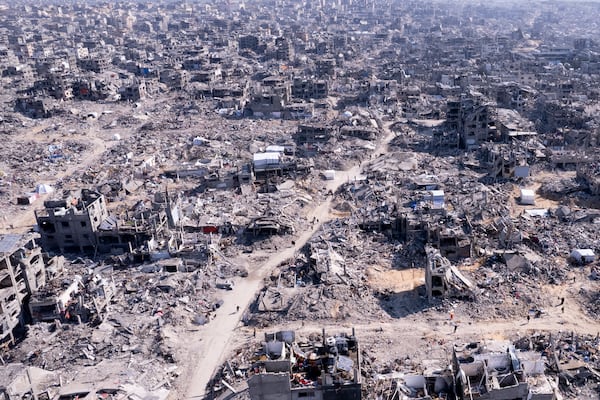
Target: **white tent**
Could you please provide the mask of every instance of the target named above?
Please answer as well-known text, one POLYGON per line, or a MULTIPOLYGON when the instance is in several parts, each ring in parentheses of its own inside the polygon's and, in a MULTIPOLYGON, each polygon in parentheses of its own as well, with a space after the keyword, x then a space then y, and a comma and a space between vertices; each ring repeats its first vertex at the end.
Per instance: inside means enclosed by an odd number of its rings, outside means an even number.
POLYGON ((53 187, 47 184, 38 184, 36 188, 35 192, 39 194, 44 194, 53 193, 54 191, 53 187))
POLYGON ((334 180, 336 175, 336 174, 335 170, 326 170, 322 172, 326 180, 334 180))
POLYGON ((520 204, 525 205, 535 205, 535 193, 533 190, 529 189, 521 189, 520 192, 520 204))
POLYGON ((571 253, 571 257, 574 261, 584 263, 594 262, 595 260, 595 255, 592 249, 573 249, 571 253))

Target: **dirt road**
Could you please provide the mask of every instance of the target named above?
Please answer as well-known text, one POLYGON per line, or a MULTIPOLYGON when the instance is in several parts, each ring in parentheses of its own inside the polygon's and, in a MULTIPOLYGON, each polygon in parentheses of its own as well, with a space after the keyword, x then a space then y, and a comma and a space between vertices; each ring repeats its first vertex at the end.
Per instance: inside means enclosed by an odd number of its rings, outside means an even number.
MULTIPOLYGON (((294 330, 299 337, 305 338, 314 333, 320 333, 322 328, 329 334, 349 333, 354 329, 361 346, 373 360, 377 360, 377 365, 392 365, 399 359, 409 359, 418 365, 422 360, 446 359, 453 343, 480 342, 503 340, 513 340, 534 335, 541 332, 552 332, 553 337, 574 333, 579 334, 596 335, 600 330, 600 324, 587 318, 580 319, 581 314, 569 306, 569 312, 562 314, 559 308, 540 318, 532 318, 529 322, 523 317, 512 320, 482 322, 473 321, 456 314, 452 322, 446 313, 430 310, 424 314, 414 315, 383 322, 353 323, 349 321, 345 323, 335 323, 303 324, 299 321, 269 327, 263 333, 262 329, 255 334, 259 338, 263 337, 265 332, 270 333, 282 330, 294 330), (454 333, 454 324, 457 324, 457 329, 454 333)), ((253 340, 251 331, 238 332, 234 345, 237 349, 247 344, 249 340, 253 340)), ((254 339, 255 345, 260 339, 254 339)))
MULTIPOLYGON (((101 158, 105 152, 122 142, 111 139, 116 133, 124 140, 136 135, 137 130, 146 122, 142 120, 134 125, 126 127, 117 126, 109 129, 104 128, 109 118, 116 120, 119 117, 129 117, 146 110, 150 110, 160 102, 156 100, 146 100, 142 109, 133 109, 127 108, 119 109, 117 105, 86 103, 86 107, 101 114, 103 109, 108 109, 112 112, 107 117, 85 122, 73 122, 67 123, 58 117, 47 121, 36 121, 36 125, 26 130, 19 131, 17 136, 11 137, 11 146, 27 146, 27 143, 33 141, 37 143, 47 145, 61 143, 67 141, 76 142, 86 145, 85 151, 77 154, 78 160, 65 165, 63 169, 47 171, 40 173, 29 170, 24 165, 21 174, 31 174, 38 183, 45 183, 55 187, 56 182, 70 176, 80 171, 86 171, 89 167, 102 165, 101 158), (43 133, 53 125, 59 125, 61 128, 43 133)), ((31 206, 25 207, 10 214, 10 220, 4 221, 0 218, 0 233, 23 233, 29 231, 35 223, 34 209, 41 208, 48 195, 43 195, 38 201, 31 206)), ((4 214, 0 212, 0 217, 4 214)))
MULTIPOLYGON (((53 187, 57 181, 66 177, 70 176, 79 170, 84 170, 92 165, 97 163, 101 154, 117 142, 108 142, 96 137, 89 137, 87 142, 91 144, 91 150, 86 153, 81 163, 74 163, 63 170, 54 175, 52 180, 41 180, 40 183, 46 183, 53 187)), ((2 229, 7 233, 23 233, 29 230, 36 223, 35 216, 32 207, 28 207, 22 212, 12 216, 10 220, 10 225, 2 229)), ((41 207, 48 196, 44 193, 33 207, 41 207)))
MULTIPOLYGON (((307 213, 307 221, 316 218, 319 222, 313 225, 312 229, 305 231, 295 240, 296 245, 282 250, 278 253, 260 252, 254 256, 267 257, 268 261, 252 269, 249 276, 238 283, 233 291, 227 292, 223 296, 224 305, 217 310, 215 319, 200 329, 193 336, 189 342, 189 351, 197 352, 199 362, 194 372, 190 376, 186 399, 199 399, 205 396, 205 389, 218 366, 222 364, 227 353, 230 349, 230 344, 244 311, 255 298, 263 284, 263 280, 276 266, 293 257, 296 250, 301 248, 324 223, 334 218, 330 213, 330 207, 333 196, 328 196, 321 204, 314 204, 314 208, 307 213)), ((345 171, 338 171, 334 179, 326 183, 325 190, 334 192, 343 184, 357 177, 366 161, 345 171)), ((388 144, 395 135, 386 127, 384 137, 380 140, 374 154, 386 153, 388 144)))
MULTIPOLYGON (((223 297, 224 305, 217 311, 215 319, 192 335, 188 341, 188 352, 194 352, 198 361, 194 371, 189 373, 182 385, 187 385, 184 398, 197 399, 204 397, 206 387, 216 370, 224 361, 229 352, 250 340, 253 332, 246 328, 240 327, 240 320, 247 307, 255 298, 265 279, 276 266, 293 257, 296 250, 303 246, 323 224, 336 217, 329 211, 332 199, 329 195, 323 203, 314 205, 307 215, 307 219, 317 218, 319 222, 295 240, 296 245, 274 253, 268 251, 256 252, 252 256, 268 260, 252 269, 249 277, 240 281, 233 291, 225 293, 223 297)), ((549 311, 540 318, 533 318, 529 321, 524 316, 515 316, 515 319, 481 322, 471 320, 466 316, 457 315, 451 322, 444 313, 432 311, 422 315, 415 315, 389 321, 354 325, 360 338, 366 338, 370 341, 383 334, 392 348, 406 348, 407 341, 414 344, 414 349, 421 348, 428 341, 433 340, 437 343, 452 341, 459 337, 463 340, 473 339, 501 339, 534 331, 571 331, 588 334, 597 334, 600 330, 600 323, 587 318, 575 302, 567 300, 563 311, 560 306, 549 311), (458 327, 456 334, 453 330, 456 323, 458 327)), ((335 192, 343 183, 350 181, 359 175, 364 162, 345 171, 337 171, 335 179, 325 183, 324 190, 335 192)), ((269 333, 281 329, 293 329, 299 332, 314 330, 316 327, 304 326, 299 322, 295 322, 269 328, 269 333)), ((374 154, 386 154, 387 145, 394 135, 387 129, 385 137, 379 144, 374 154)), ((343 327, 337 322, 324 328, 337 331, 350 329, 352 326, 343 327)), ((389 346, 383 346, 382 357, 389 356, 389 346)), ((256 334, 261 337, 262 331, 256 334)))

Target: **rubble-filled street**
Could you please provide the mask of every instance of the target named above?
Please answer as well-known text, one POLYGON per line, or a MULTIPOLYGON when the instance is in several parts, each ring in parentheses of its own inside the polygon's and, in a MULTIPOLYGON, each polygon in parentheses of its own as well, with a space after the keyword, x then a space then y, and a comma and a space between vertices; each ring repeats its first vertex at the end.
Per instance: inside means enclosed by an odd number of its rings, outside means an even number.
POLYGON ((233 0, 222 2, 0 3, 0 291, 0 400, 126 399, 130 400, 231 399, 270 400, 310 398, 329 400, 527 400, 600 399, 600 31, 596 29, 600 3, 577 1, 442 2, 425 0, 233 0))

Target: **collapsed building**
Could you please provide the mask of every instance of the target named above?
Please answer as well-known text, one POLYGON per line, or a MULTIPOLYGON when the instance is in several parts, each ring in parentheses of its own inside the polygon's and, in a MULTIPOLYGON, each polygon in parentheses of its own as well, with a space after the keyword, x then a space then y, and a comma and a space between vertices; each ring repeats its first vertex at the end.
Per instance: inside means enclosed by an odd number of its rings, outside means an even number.
POLYGON ((381 381, 392 380, 388 394, 389 398, 404 400, 450 399, 457 400, 555 400, 561 398, 556 383, 545 374, 545 364, 547 360, 541 352, 519 350, 511 342, 497 341, 454 343, 452 351, 452 361, 449 365, 440 360, 423 360, 425 370, 421 373, 410 371, 379 376, 381 381))
POLYGON ((457 296, 467 296, 473 285, 456 267, 452 265, 448 259, 442 256, 438 250, 430 246, 426 246, 426 255, 425 278, 426 293, 430 302, 435 297, 444 297, 452 295, 457 296))
POLYGON ((45 255, 37 244, 35 238, 29 235, 1 235, 0 240, 0 343, 7 341, 13 342, 15 329, 22 327, 28 318, 27 304, 33 295, 39 292, 46 284, 47 274, 47 265, 49 271, 55 270, 61 263, 61 258, 57 257, 50 259, 45 255))
POLYGON ((100 319, 106 314, 110 303, 116 291, 114 284, 111 280, 104 278, 98 274, 84 277, 77 275, 70 277, 63 273, 61 279, 54 279, 44 288, 33 295, 29 302, 29 310, 33 323, 41 322, 64 321, 87 322, 93 318, 100 319))
POLYGON ((32 367, 19 363, 14 363, 5 366, 0 377, 0 398, 3 400, 18 400, 26 398, 37 399, 51 399, 53 391, 49 388, 59 385, 59 378, 56 372, 47 371, 40 368, 32 367))
MULTIPOLYGON (((368 232, 383 232, 391 238, 409 242, 420 241, 423 245, 428 244, 438 250, 442 256, 455 260, 470 257, 473 253, 473 239, 464 227, 460 217, 454 213, 449 211, 445 205, 445 195, 443 190, 436 189, 423 192, 415 191, 417 199, 410 202, 410 208, 405 206, 400 202, 382 208, 378 207, 365 207, 366 212, 358 224, 361 229, 368 232)), ((353 184, 355 193, 362 191, 359 187, 362 183, 353 184)))
POLYGON ((265 341, 258 360, 254 366, 255 373, 248 379, 249 392, 251 400, 271 400, 311 398, 323 400, 361 400, 361 392, 360 351, 355 334, 349 335, 326 336, 323 329, 322 342, 304 343, 296 343, 294 331, 281 331, 274 334, 265 334, 265 341))
POLYGON ((539 353, 531 352, 518 352, 512 344, 500 342, 475 343, 455 345, 453 351, 453 364, 456 374, 456 392, 459 400, 475 399, 504 400, 556 400, 556 385, 544 375, 545 366, 544 359, 539 353))
POLYGON ((592 164, 584 165, 578 167, 577 172, 577 178, 581 180, 587 187, 590 193, 597 196, 600 195, 600 164, 590 163, 592 164))
MULTIPOLYGON (((331 180, 352 161, 368 157, 388 120, 402 127, 397 142, 421 156, 404 155, 355 180, 350 197, 364 203, 342 204, 333 213, 347 216, 336 230, 314 240, 305 250, 306 265, 276 276, 277 288, 259 304, 262 308, 318 314, 322 303, 369 296, 367 278, 352 266, 366 254, 381 254, 386 266, 423 265, 428 298, 446 296, 467 286, 450 261, 492 254, 499 245, 544 254, 545 264, 523 266, 528 276, 551 272, 554 279, 564 278, 568 269, 553 261, 561 259, 566 247, 599 248, 592 222, 598 216, 560 207, 561 219, 511 214, 510 188, 502 179, 524 179, 548 165, 531 163, 549 158, 554 168, 578 164, 578 177, 594 196, 598 194, 597 169, 586 169, 592 158, 581 154, 579 144, 593 150, 594 107, 598 94, 588 75, 598 71, 596 42, 577 38, 574 49, 535 47, 558 36, 544 21, 572 15, 574 7, 565 8, 562 16, 552 15, 554 5, 538 7, 550 11, 528 21, 524 5, 515 5, 503 15, 486 15, 486 7, 472 9, 467 25, 479 25, 477 29, 465 28, 462 9, 436 4, 416 8, 411 3, 391 5, 393 13, 377 13, 378 2, 326 1, 292 5, 299 22, 290 25, 282 16, 291 6, 281 2, 266 2, 258 13, 249 6, 235 7, 223 3, 197 8, 196 4, 155 9, 153 4, 135 9, 120 6, 92 10, 102 16, 94 22, 103 28, 91 32, 85 5, 62 5, 60 13, 53 5, 7 8, 1 17, 14 29, 0 49, 3 81, 7 94, 14 86, 33 97, 17 100, 16 110, 33 117, 51 117, 43 134, 51 141, 66 133, 94 131, 99 125, 127 138, 104 158, 122 178, 131 173, 125 152, 138 152, 135 175, 151 188, 164 177, 159 173, 165 159, 182 160, 176 137, 198 135, 198 129, 215 144, 198 152, 198 163, 188 170, 178 169, 167 178, 202 175, 197 190, 208 196, 190 201, 185 256, 180 251, 176 204, 167 197, 141 200, 112 214, 106 210, 106 201, 121 200, 119 189, 102 198, 93 192, 55 200, 39 213, 38 224, 45 247, 62 252, 112 253, 143 251, 138 260, 175 256, 198 257, 205 239, 234 253, 241 250, 232 236, 243 226, 250 237, 302 231, 307 225, 298 209, 321 202, 318 178, 309 174, 299 179, 299 161, 253 149, 239 168, 231 167, 248 145, 259 149, 296 130, 287 122, 236 118, 246 116, 277 118, 314 118, 297 126, 296 140, 303 156, 323 166, 331 180), (445 110, 453 146, 438 146, 414 138, 440 132, 442 128, 413 133, 414 118, 442 118, 445 110), (447 174, 459 178, 417 182, 398 175, 394 167, 412 164, 405 174, 415 176, 414 170, 447 171, 458 160, 459 168, 447 174), (291 283, 291 292, 312 280, 325 284, 296 303, 287 304, 280 282, 291 283), (30 65, 48 59, 47 71, 38 70, 39 80, 33 82, 30 65), (353 117, 357 105, 366 109, 376 124, 353 117), (236 206, 226 211, 232 193, 215 194, 212 189, 232 189, 236 206), (521 21, 525 30, 506 34, 505 28, 521 21), (521 123, 520 115, 528 117, 544 135, 521 123), (494 181, 487 192, 476 183, 491 181, 477 173, 482 172, 494 181), (33 34, 20 23, 34 23, 42 32, 33 34), (360 240, 346 241, 358 225, 360 240), (542 113, 538 117, 531 108, 534 97, 542 113), (387 15, 404 15, 415 14, 404 21, 387 15), (111 104, 118 98, 139 104, 111 104), (56 51, 56 44, 66 40, 64 50, 56 51), (570 220, 570 230, 557 227, 570 220), (87 112, 75 113, 74 107, 85 107, 87 112), (565 127, 556 134, 546 134, 557 127, 565 127), (478 154, 461 150, 481 148, 478 154), (39 96, 54 96, 57 103, 39 96), (329 27, 326 33, 314 24, 329 27), (189 93, 199 101, 189 102, 189 93)), ((74 276, 65 278, 30 296, 29 311, 35 321, 103 313, 112 297, 110 281, 74 276)), ((38 173, 57 170, 26 156, 0 157, 8 177, 1 188, 22 186, 32 179, 17 171, 16 163, 35 165, 38 173)), ((499 290, 494 277, 511 277, 503 282, 528 279, 497 267, 484 289, 499 290)), ((0 120, 7 133, 17 126, 30 129, 29 121, 14 118, 7 112, 0 120)), ((189 266, 175 259, 147 267, 174 272, 189 266)), ((70 179, 99 184, 106 174, 87 171, 70 179)), ((276 248, 291 238, 271 237, 251 249, 276 248)), ((324 315, 336 318, 357 313, 348 303, 324 315)), ((490 308, 480 314, 487 316, 505 307, 490 308)), ((172 291, 176 284, 161 282, 161 287, 172 291)), ((31 142, 26 151, 35 155, 31 142)))
POLYGON ((435 399, 460 400, 557 400, 562 398, 558 385, 569 385, 566 380, 573 382, 586 378, 597 379, 587 363, 573 358, 573 353, 584 350, 598 341, 589 337, 583 340, 572 335, 556 337, 553 346, 548 341, 549 337, 538 333, 524 336, 514 342, 506 340, 492 340, 449 343, 450 352, 444 351, 442 342, 431 345, 439 351, 434 358, 411 359, 409 348, 399 353, 394 352, 395 361, 382 368, 374 365, 374 347, 381 351, 382 337, 373 337, 373 342, 360 347, 354 332, 350 335, 327 336, 324 329, 321 334, 315 333, 308 336, 308 340, 298 341, 294 331, 280 331, 274 334, 266 333, 264 341, 259 345, 238 349, 212 379, 212 395, 222 397, 242 394, 248 388, 247 394, 252 400, 271 399, 297 399, 302 398, 335 399, 386 398, 396 400, 431 400, 435 399), (560 379, 554 379, 556 372, 565 371, 560 379))
POLYGON ((172 233, 169 229, 177 226, 179 219, 178 197, 172 197, 167 193, 157 192, 149 208, 142 202, 138 202, 130 212, 125 213, 124 218, 109 214, 104 195, 94 190, 84 189, 77 191, 68 191, 62 199, 44 201, 44 209, 34 211, 40 232, 42 246, 47 251, 96 254, 102 253, 129 252, 144 246, 146 252, 154 252, 159 240, 166 239, 168 251, 174 251, 180 246, 181 241, 176 232, 172 233))

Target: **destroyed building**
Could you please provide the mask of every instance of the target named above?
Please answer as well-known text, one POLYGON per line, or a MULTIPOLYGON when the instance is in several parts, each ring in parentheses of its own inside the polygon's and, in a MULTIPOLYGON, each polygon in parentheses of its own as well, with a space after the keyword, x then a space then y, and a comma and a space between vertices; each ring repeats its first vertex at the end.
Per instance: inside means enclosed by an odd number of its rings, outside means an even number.
POLYGON ((55 271, 55 277, 43 289, 32 295, 29 301, 29 310, 33 323, 58 321, 67 322, 72 321, 80 323, 88 322, 92 319, 98 320, 107 314, 110 303, 116 292, 114 282, 98 274, 84 277, 77 275, 67 277, 64 271, 55 271))
POLYGON ((556 400, 556 387, 544 374, 544 359, 538 354, 517 352, 512 344, 499 342, 479 343, 474 342, 460 345, 455 345, 453 351, 453 365, 456 372, 456 391, 459 400, 475 399, 506 400, 556 400))
POLYGON ((63 252, 86 252, 93 253, 99 243, 97 235, 100 226, 108 217, 106 202, 103 195, 94 191, 85 189, 77 193, 68 193, 63 199, 55 200, 48 200, 44 202, 44 209, 34 211, 41 236, 41 244, 47 251, 56 250, 63 252))
POLYGON ((39 291, 46 283, 46 260, 41 249, 36 243, 35 239, 29 236, 11 235, 0 235, 0 343, 15 340, 14 330, 23 325, 27 317, 26 305, 32 295, 39 291))
POLYGON ((179 198, 160 192, 155 193, 154 201, 148 206, 140 202, 129 212, 122 216, 109 214, 105 198, 100 192, 88 189, 65 193, 62 199, 44 201, 44 209, 34 211, 41 236, 41 243, 46 251, 55 251, 63 253, 86 253, 91 254, 131 252, 145 245, 145 252, 157 251, 158 241, 165 239, 169 251, 174 251, 182 244, 178 234, 171 234, 170 228, 175 228, 179 222, 179 198))
POLYGON ((33 118, 46 118, 50 116, 52 112, 52 107, 49 102, 44 99, 34 98, 18 98, 15 103, 15 110, 20 112, 33 118))
POLYGON ((590 193, 597 196, 600 195, 600 165, 596 163, 590 163, 592 164, 579 166, 577 169, 577 176, 587 187, 590 193))
POLYGON ((438 250, 429 246, 425 246, 426 254, 425 279, 426 293, 430 302, 434 297, 448 297, 446 296, 468 297, 469 291, 473 288, 473 284, 454 266, 450 262, 450 261, 441 255, 438 250))
POLYGON ((360 351, 355 334, 349 335, 326 336, 324 330, 321 343, 296 343, 294 331, 281 331, 274 334, 265 334, 265 340, 261 354, 263 359, 255 363, 255 372, 248 380, 249 393, 252 400, 263 400, 313 398, 317 399, 330 400, 344 399, 357 400, 361 399, 361 392, 360 351))
MULTIPOLYGON (((600 10, 595 2, 499 2, 476 5, 430 1, 386 2, 370 0, 253 1, 247 2, 112 4, 0 4, 0 98, 10 106, 0 114, 0 191, 2 232, 26 231, 33 224, 30 204, 42 198, 51 206, 37 212, 44 250, 88 255, 57 275, 46 270, 48 285, 32 294, 23 310, 37 324, 13 362, 52 367, 67 378, 80 374, 79 368, 110 356, 124 361, 123 371, 143 370, 156 397, 195 398, 184 390, 197 366, 210 371, 218 357, 205 357, 203 325, 218 317, 236 323, 237 315, 226 316, 256 291, 262 292, 240 321, 261 327, 270 322, 320 320, 325 323, 358 321, 371 329, 399 330, 408 325, 433 343, 447 340, 449 324, 443 318, 451 305, 459 321, 485 331, 499 321, 502 335, 518 327, 517 319, 546 308, 549 318, 522 328, 596 330, 598 307, 598 170, 597 165, 600 52, 595 28, 600 10), (162 346, 166 327, 191 340, 176 345, 187 355, 170 366, 156 365, 169 376, 153 372, 154 355, 172 360, 172 352, 162 346), (105 198, 101 207, 93 191, 56 198, 33 189, 42 181, 58 188, 93 187, 105 198), (180 199, 166 193, 165 186, 186 194, 180 199), (565 313, 557 304, 556 296, 567 297, 565 313), (237 279, 249 274, 252 278, 239 285, 237 279)), ((385 397, 363 386, 363 398, 446 397, 456 374, 447 375, 448 358, 421 377, 412 376, 385 397)), ((81 388, 60 387, 62 397, 109 395, 86 382, 81 388)), ((589 370, 559 375, 562 382, 594 381, 596 366, 589 370)), ((597 342, 572 355, 577 366, 596 355, 597 342)), ((562 387, 573 398, 592 398, 593 384, 585 391, 562 387)), ((218 332, 228 338, 249 332, 231 327, 218 332)), ((495 388, 494 371, 487 367, 488 389, 495 388)), ((228 351, 225 340, 212 344, 210 350, 228 351)), ((369 364, 384 364, 394 356, 392 351, 369 364)), ((247 358, 233 375, 249 372, 247 358)), ((411 362, 394 360, 377 371, 411 362)), ((505 373, 498 387, 517 380, 505 373)), ((132 397, 145 398, 140 390, 123 391, 132 397)), ((412 345, 407 358, 422 350, 412 345)), ((520 387, 506 393, 521 397, 520 387)))
POLYGON ((59 380, 56 372, 47 371, 40 368, 27 366, 20 363, 6 365, 0 380, 0 397, 3 400, 19 400, 24 398, 39 399, 52 399, 52 391, 48 389, 53 386, 58 386, 59 380))
POLYGON ((292 96, 301 99, 305 100, 316 99, 322 99, 327 97, 329 93, 328 84, 326 80, 317 80, 317 81, 310 79, 298 77, 294 77, 292 84, 291 91, 292 96))
POLYGON ((447 118, 447 122, 450 129, 455 129, 458 133, 459 143, 460 147, 469 149, 477 147, 480 144, 489 140, 497 141, 497 134, 491 107, 489 104, 482 103, 476 98, 462 98, 459 100, 448 101, 447 118))

